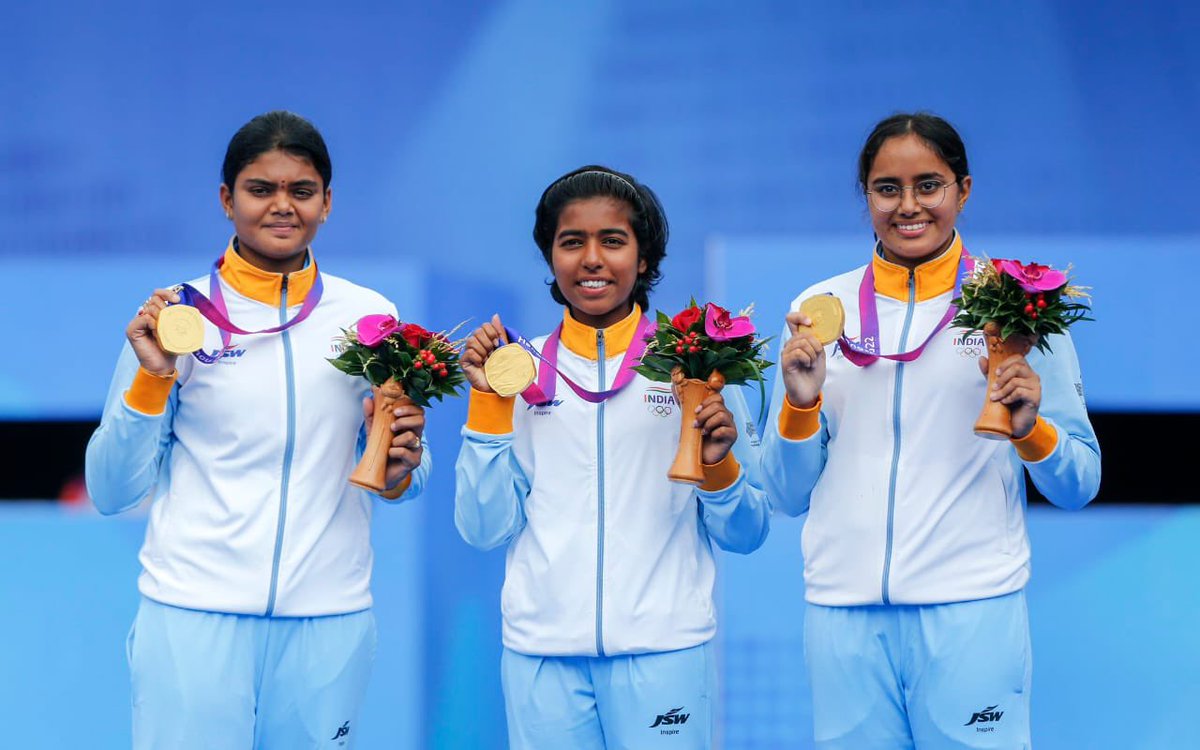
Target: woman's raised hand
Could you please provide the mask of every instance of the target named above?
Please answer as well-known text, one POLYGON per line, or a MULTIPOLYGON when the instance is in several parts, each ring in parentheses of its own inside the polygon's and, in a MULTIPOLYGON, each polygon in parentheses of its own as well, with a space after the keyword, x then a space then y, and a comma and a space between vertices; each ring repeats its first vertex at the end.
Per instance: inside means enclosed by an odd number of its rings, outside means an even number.
POLYGON ((788 313, 786 320, 791 336, 780 351, 779 364, 788 399, 795 408, 810 408, 816 403, 826 375, 826 360, 824 348, 808 326, 812 326, 812 319, 799 311, 788 313))
POLYGON ((159 314, 171 303, 178 303, 181 297, 172 289, 157 289, 143 304, 136 315, 127 326, 126 335, 142 368, 155 375, 166 376, 175 370, 177 356, 164 352, 158 343, 155 332, 159 314))
POLYGON ((483 366, 490 354, 497 348, 507 343, 504 327, 498 314, 494 314, 491 320, 478 327, 468 338, 460 359, 464 374, 473 389, 485 393, 495 393, 488 384, 484 375, 483 366))

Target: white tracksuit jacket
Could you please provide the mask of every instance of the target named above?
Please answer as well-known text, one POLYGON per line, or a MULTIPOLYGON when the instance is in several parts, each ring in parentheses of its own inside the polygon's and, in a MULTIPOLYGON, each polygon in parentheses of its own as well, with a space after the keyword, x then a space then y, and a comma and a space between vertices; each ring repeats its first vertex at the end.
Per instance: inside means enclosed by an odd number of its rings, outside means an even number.
MULTIPOLYGON (((373 557, 369 535, 373 496, 346 482, 364 442, 362 398, 371 393, 366 381, 337 371, 326 359, 337 356, 334 338, 364 314, 395 313, 395 307, 378 293, 323 273, 324 295, 309 318, 283 333, 232 337, 232 347, 216 364, 204 365, 188 355, 177 358, 178 379, 157 378, 140 369, 128 342, 121 353, 101 422, 87 448, 86 475, 89 492, 101 513, 118 513, 153 497, 141 560, 140 592, 157 602, 193 609, 253 615, 314 616, 356 612, 371 606, 370 581, 373 557)), ((314 278, 314 265, 286 276, 264 272, 245 261, 227 248, 220 278, 231 321, 248 331, 270 328, 295 315, 314 278)), ((431 468, 428 449, 402 495, 406 500, 419 494, 431 468)), ((220 350, 218 329, 207 323, 205 351, 220 350)), ((189 282, 208 295, 208 277, 189 282)))
MULTIPOLYGON (((1042 396, 1037 427, 1022 441, 997 441, 976 437, 971 429, 984 403, 986 384, 976 361, 987 350, 982 336, 948 326, 938 333, 918 359, 907 364, 881 359, 862 369, 850 363, 833 344, 827 347, 827 373, 820 404, 809 411, 786 404, 782 380, 778 372, 762 452, 764 478, 775 504, 791 515, 808 514, 802 535, 807 601, 825 606, 946 603, 999 596, 1022 589, 1030 575, 1030 551, 1025 526, 1024 469, 1051 503, 1070 509, 1081 508, 1097 494, 1100 475, 1100 449, 1087 416, 1077 358, 1069 335, 1049 337, 1052 353, 1031 352, 1026 359, 1041 378, 1042 396)), ((949 306, 961 251, 960 238, 944 254, 912 271, 874 256, 881 348, 888 353, 911 350, 926 338, 949 306)), ((844 301, 847 336, 859 336, 858 290, 865 266, 811 286, 793 301, 792 310, 812 294, 832 293, 844 301)))
MULTIPOLYGON (((485 550, 508 542, 502 601, 504 646, 523 654, 607 656, 673 650, 695 646, 713 638, 716 624, 713 597, 715 566, 712 542, 727 550, 744 553, 757 549, 767 535, 770 507, 759 482, 745 467, 757 468, 757 440, 739 388, 727 387, 722 394, 735 417, 740 436, 726 460, 706 469, 706 483, 701 489, 669 481, 666 476, 678 443, 681 416, 668 385, 636 376, 621 392, 599 406, 583 401, 560 381, 552 405, 535 408, 518 399, 473 392, 456 471, 456 525, 466 542, 485 550)), ((565 317, 557 366, 586 389, 609 389, 641 313, 637 309, 625 321, 600 331, 565 317)))

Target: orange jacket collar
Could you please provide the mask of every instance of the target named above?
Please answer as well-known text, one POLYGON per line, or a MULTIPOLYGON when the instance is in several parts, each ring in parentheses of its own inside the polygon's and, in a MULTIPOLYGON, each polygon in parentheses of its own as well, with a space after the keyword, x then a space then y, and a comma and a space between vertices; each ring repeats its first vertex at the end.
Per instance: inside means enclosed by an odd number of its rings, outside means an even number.
MULTIPOLYGON (((277 307, 281 303, 283 274, 269 272, 258 268, 241 257, 234 249, 232 240, 224 253, 224 260, 220 270, 220 275, 236 292, 256 301, 277 307)), ((309 261, 303 269, 286 275, 288 279, 288 305, 291 306, 303 303, 315 280, 317 269, 309 250, 309 261)))
MULTIPOLYGON (((596 329, 576 321, 570 314, 569 308, 565 308, 560 342, 574 353, 592 360, 598 360, 598 353, 596 329)), ((631 313, 623 320, 605 329, 605 356, 610 357, 622 354, 628 349, 642 315, 641 307, 635 304, 631 313)))
MULTIPOLYGON (((961 236, 956 232, 951 245, 939 256, 920 265, 913 269, 916 286, 915 301, 920 302, 936 297, 953 289, 958 271, 962 249, 961 236)), ((877 250, 873 255, 873 264, 875 279, 875 289, 877 293, 903 301, 908 301, 908 284, 910 269, 886 260, 877 250)))

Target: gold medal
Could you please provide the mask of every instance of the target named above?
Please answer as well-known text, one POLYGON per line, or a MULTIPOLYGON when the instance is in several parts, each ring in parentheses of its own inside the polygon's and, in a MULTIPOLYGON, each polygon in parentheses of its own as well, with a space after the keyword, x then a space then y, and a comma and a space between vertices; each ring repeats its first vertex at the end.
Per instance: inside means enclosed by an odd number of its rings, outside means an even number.
POLYGON ((493 351, 484 364, 484 375, 488 384, 498 395, 506 397, 514 396, 522 392, 532 384, 536 376, 536 368, 533 356, 519 344, 510 343, 493 351))
POLYGON ((822 294, 807 298, 801 304, 799 311, 811 319, 813 324, 808 328, 824 347, 839 339, 843 333, 845 321, 845 315, 843 307, 839 299, 832 295, 822 294))
POLYGON ((202 316, 196 308, 186 304, 176 304, 164 308, 158 315, 155 331, 158 342, 165 353, 176 355, 189 354, 202 348, 204 341, 204 329, 202 316))

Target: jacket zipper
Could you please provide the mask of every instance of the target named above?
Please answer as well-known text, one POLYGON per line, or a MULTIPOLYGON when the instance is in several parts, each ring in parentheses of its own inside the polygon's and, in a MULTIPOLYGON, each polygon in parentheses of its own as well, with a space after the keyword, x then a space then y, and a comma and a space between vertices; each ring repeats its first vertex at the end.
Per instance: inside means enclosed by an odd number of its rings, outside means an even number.
MULTIPOLYGON (((273 615, 275 607, 284 532, 287 514, 289 480, 295 445, 295 383, 292 346, 290 340, 290 331, 284 330, 281 334, 284 351, 287 415, 286 437, 280 487, 280 500, 268 601, 265 616, 273 615)), ((286 323, 288 302, 288 275, 282 276, 281 297, 279 312, 280 325, 286 323)))
MULTIPOLYGON (((905 362, 896 362, 892 424, 893 428, 893 454, 890 472, 885 556, 881 589, 883 604, 891 604, 889 591, 890 581, 890 572, 893 550, 895 501, 898 467, 901 445, 901 400, 905 362)), ((912 320, 915 302, 915 281, 914 272, 910 269, 908 279, 908 304, 898 350, 904 352, 912 320)))
MULTIPOLYGON (((598 517, 597 574, 596 599, 596 647, 598 656, 605 657, 603 645, 603 588, 605 509, 604 474, 604 420, 605 402, 600 402, 597 406, 597 463, 598 517)), ((603 329, 597 329, 598 377, 598 390, 605 390, 605 345, 603 329)))

